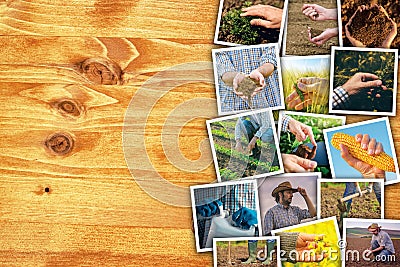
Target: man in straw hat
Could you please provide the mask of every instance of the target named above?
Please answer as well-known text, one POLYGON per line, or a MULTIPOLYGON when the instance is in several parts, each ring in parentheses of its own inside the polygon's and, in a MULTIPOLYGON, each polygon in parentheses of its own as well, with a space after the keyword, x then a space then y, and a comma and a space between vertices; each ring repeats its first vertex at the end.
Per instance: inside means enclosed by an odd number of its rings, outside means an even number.
POLYGON ((375 259, 375 261, 387 262, 391 260, 390 254, 391 255, 395 254, 395 251, 393 243, 388 233, 384 231, 381 230, 381 225, 380 227, 377 223, 373 223, 368 227, 368 231, 373 234, 372 236, 371 243, 371 247, 369 248, 369 252, 366 254, 368 258, 372 253, 374 255, 375 259))
POLYGON ((264 229, 263 233, 269 236, 272 230, 294 225, 298 224, 304 219, 311 218, 317 215, 316 209, 308 195, 305 189, 300 187, 293 188, 290 182, 286 181, 279 184, 272 192, 272 196, 278 204, 268 210, 265 216, 264 221, 264 229), (304 199, 306 203, 308 209, 301 209, 300 207, 291 205, 293 194, 299 192, 304 199))

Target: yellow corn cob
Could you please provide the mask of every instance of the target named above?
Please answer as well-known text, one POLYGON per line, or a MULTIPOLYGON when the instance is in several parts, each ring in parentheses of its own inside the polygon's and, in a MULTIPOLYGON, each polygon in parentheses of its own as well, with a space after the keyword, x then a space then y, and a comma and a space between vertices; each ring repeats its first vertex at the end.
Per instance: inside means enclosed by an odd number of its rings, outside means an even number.
POLYGON ((367 151, 361 148, 361 144, 357 142, 354 137, 344 133, 336 133, 332 136, 331 143, 335 148, 340 150, 340 144, 344 145, 348 148, 349 154, 358 159, 364 162, 374 166, 382 170, 392 172, 396 172, 393 158, 383 152, 378 155, 369 155, 367 151))

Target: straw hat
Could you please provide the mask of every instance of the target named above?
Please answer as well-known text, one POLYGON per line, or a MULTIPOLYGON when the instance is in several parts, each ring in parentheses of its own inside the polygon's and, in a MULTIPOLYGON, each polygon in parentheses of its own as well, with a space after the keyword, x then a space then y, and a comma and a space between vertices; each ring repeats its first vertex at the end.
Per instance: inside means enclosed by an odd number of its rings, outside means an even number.
POLYGON ((382 227, 380 226, 376 223, 372 223, 368 228, 368 230, 371 229, 379 229, 382 227))
POLYGON ((275 195, 279 192, 287 190, 293 190, 291 191, 295 192, 299 191, 295 188, 292 188, 292 186, 290 182, 286 181, 284 182, 283 182, 276 187, 272 192, 272 196, 275 197, 277 196, 275 195))

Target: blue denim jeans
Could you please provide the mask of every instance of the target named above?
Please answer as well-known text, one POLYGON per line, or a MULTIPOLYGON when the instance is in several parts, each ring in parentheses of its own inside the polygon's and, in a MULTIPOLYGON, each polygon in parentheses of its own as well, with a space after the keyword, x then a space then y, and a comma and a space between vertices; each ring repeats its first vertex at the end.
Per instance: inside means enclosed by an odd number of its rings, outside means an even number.
MULTIPOLYGON (((252 123, 248 120, 242 120, 242 123, 245 129, 244 129, 246 133, 246 137, 249 143, 251 141, 255 134, 259 129, 260 128, 255 128, 252 123)), ((264 132, 260 139, 262 140, 262 142, 268 143, 272 143, 273 139, 273 132, 272 128, 270 128, 265 132, 264 132)), ((252 152, 253 152, 254 155, 258 153, 259 150, 257 144, 256 145, 252 152)))
MULTIPOLYGON (((356 193, 357 191, 355 183, 351 182, 347 182, 346 185, 345 191, 343 195, 343 197, 356 193)), ((380 205, 381 205, 381 190, 380 183, 376 183, 378 182, 374 183, 373 184, 373 189, 377 199, 380 205)), ((349 204, 350 206, 352 202, 352 199, 349 200, 345 202, 349 204)))
MULTIPOLYGON (((393 253, 388 250, 384 249, 380 251, 378 251, 373 253, 377 260, 382 262, 389 261, 390 259, 388 256, 392 255, 393 253), (380 255, 379 256, 379 257, 376 256, 380 255)), ((380 246, 376 240, 372 243, 372 250, 377 248, 380 247, 380 246)))

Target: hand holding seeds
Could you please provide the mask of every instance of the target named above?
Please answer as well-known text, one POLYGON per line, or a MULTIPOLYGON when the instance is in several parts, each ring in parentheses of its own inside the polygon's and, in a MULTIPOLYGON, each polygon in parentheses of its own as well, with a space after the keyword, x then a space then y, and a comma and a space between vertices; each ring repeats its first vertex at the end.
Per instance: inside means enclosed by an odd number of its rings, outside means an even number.
POLYGON ((386 86, 383 86, 381 81, 377 75, 369 73, 357 73, 349 79, 346 83, 342 85, 342 88, 346 90, 347 93, 351 96, 362 92, 362 90, 368 88, 381 86, 383 90, 387 90, 386 86))
POLYGON ((279 29, 281 25, 282 16, 283 12, 282 9, 267 5, 257 5, 253 6, 242 9, 245 12, 240 15, 241 16, 251 16, 260 17, 264 19, 254 19, 250 21, 250 24, 254 26, 261 26, 267 28, 275 29, 279 29))
POLYGON ((287 107, 290 109, 301 110, 304 108, 314 104, 317 105, 324 105, 328 103, 329 84, 328 80, 324 78, 312 77, 306 77, 302 78, 299 78, 296 83, 292 87, 293 91, 286 99, 287 107))

